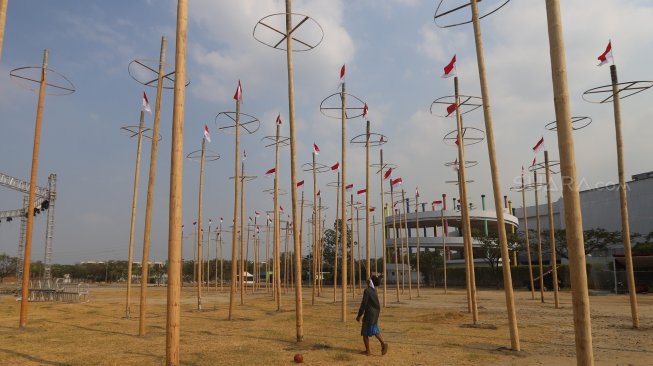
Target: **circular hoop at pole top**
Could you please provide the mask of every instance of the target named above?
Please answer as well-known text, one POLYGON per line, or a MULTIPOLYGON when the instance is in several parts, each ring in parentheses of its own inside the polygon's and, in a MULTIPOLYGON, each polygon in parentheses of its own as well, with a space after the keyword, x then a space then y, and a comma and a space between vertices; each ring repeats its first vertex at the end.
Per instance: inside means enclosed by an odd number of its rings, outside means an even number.
MULTIPOLYGON (((474 167, 478 165, 478 161, 465 160, 465 168, 469 168, 474 167)), ((447 167, 451 167, 458 166, 459 164, 457 160, 456 161, 450 162, 445 163, 444 166, 447 167)))
MULTIPOLYGON (((124 126, 120 128, 120 129, 122 133, 130 138, 138 137, 139 133, 139 126, 124 126)), ((141 132, 143 138, 149 139, 150 141, 152 138, 152 129, 150 128, 144 127, 141 132)), ((162 140, 162 136, 163 135, 159 134, 158 142, 162 140)))
MULTIPOLYGON (((227 112, 220 112, 215 118, 215 122, 217 129, 223 132, 230 134, 235 133, 236 121, 236 112, 229 111, 227 112)), ((253 116, 244 113, 240 113, 240 122, 241 132, 244 132, 248 134, 252 134, 258 131, 260 127, 260 123, 259 119, 253 116)))
MULTIPOLYGON (((474 96, 459 95, 459 100, 458 109, 461 115, 471 112, 483 106, 482 98, 474 96)), ((455 117, 456 113, 441 114, 436 110, 434 110, 434 107, 442 107, 442 111, 445 112, 447 111, 447 107, 455 103, 455 96, 445 96, 437 99, 432 102, 430 109, 430 113, 433 115, 444 118, 451 117, 455 117)))
MULTIPOLYGON (((546 172, 539 173, 540 170, 545 170, 546 168, 546 162, 541 162, 530 166, 527 171, 531 172, 538 171, 539 174, 545 174, 546 172)), ((549 170, 551 174, 559 174, 561 170, 557 169, 552 169, 552 168, 560 165, 560 161, 558 160, 549 160, 549 170)))
MULTIPOLYGON (((332 169, 328 166, 320 163, 316 163, 315 166, 315 172, 318 173, 324 173, 329 171, 332 169)), ((302 171, 307 172, 312 172, 313 170, 313 163, 309 162, 310 163, 306 163, 301 166, 302 171)))
MULTIPOLYGON (((274 188, 270 189, 267 189, 262 191, 263 193, 267 193, 273 195, 274 193, 274 188)), ((287 191, 284 190, 279 188, 278 191, 277 189, 279 195, 287 195, 287 191)), ((269 211, 272 213, 275 211, 269 211)))
MULTIPOLYGON (((471 4, 469 0, 441 0, 434 15, 434 23, 440 28, 449 28, 472 23, 471 4), (465 9, 470 6, 470 10, 468 14, 463 14, 460 11, 465 9), (445 24, 444 19, 449 18, 450 20, 445 24)), ((496 12, 506 5, 511 0, 499 0, 491 1, 487 0, 481 1, 479 0, 479 19, 482 19, 496 12)))
MULTIPOLYGON (((474 145, 484 141, 485 137, 485 132, 480 129, 472 127, 462 127, 462 133, 464 146, 474 145)), ((445 135, 443 139, 444 143, 451 146, 455 146, 458 139, 457 136, 458 130, 453 130, 445 135)))
MULTIPOLYGON (((259 177, 255 176, 239 176, 240 180, 243 181, 248 182, 253 180, 259 177)), ((234 176, 231 176, 227 179, 233 180, 234 178, 234 176)))
MULTIPOLYGON (((342 119, 341 112, 342 108, 341 93, 339 92, 327 96, 320 104, 320 112, 325 116, 331 118, 338 119, 342 119)), ((345 119, 351 119, 361 117, 364 111, 365 102, 353 95, 348 93, 345 93, 348 102, 345 108, 345 119), (355 106, 350 107, 350 101, 355 106)))
MULTIPOLYGON (((459 181, 457 180, 448 180, 450 181, 445 181, 445 183, 450 184, 459 185, 459 181)), ((468 183, 472 183, 475 181, 473 180, 467 180, 464 182, 468 183)))
MULTIPOLYGON (((592 118, 588 116, 573 116, 571 119, 572 128, 574 131, 582 129, 588 126, 592 123, 592 118)), ((557 121, 553 121, 545 125, 545 129, 552 131, 557 131, 557 121)))
POLYGON ((398 165, 391 163, 385 163, 385 161, 383 165, 382 165, 379 163, 370 164, 370 167, 378 169, 376 173, 381 173, 383 169, 392 169, 394 173, 398 168, 398 165))
MULTIPOLYGON (((204 157, 205 161, 215 161, 220 159, 220 155, 216 152, 208 149, 205 149, 204 153, 204 157)), ((191 152, 186 156, 186 160, 187 159, 198 162, 201 160, 202 149, 191 152)))
POLYGON ((537 183, 531 183, 524 185, 523 190, 526 191, 538 190, 547 186, 545 182, 539 182, 537 183))
MULTIPOLYGON (((582 96, 583 99, 588 102, 598 104, 609 103, 613 101, 613 97, 612 84, 608 84, 590 89, 584 92, 582 96)), ((653 81, 632 81, 628 82, 623 82, 616 84, 618 89, 619 99, 624 99, 644 91, 652 87, 653 85, 653 81)))
MULTIPOLYGON (((158 81, 158 70, 160 62, 159 60, 149 59, 135 59, 128 64, 128 73, 134 80, 143 85, 156 88, 158 81)), ((174 89, 174 77, 175 71, 171 71, 163 75, 163 89, 174 89)), ((189 85, 191 81, 186 80, 185 86, 189 85)))
POLYGON ((330 182, 325 185, 328 187, 336 188, 340 188, 342 187, 342 183, 337 181, 333 181, 335 182, 330 182))
MULTIPOLYGON (((10 77, 19 85, 28 90, 35 92, 39 90, 39 85, 41 82, 41 73, 43 68, 39 66, 29 66, 14 69, 10 71, 10 77)), ((46 85, 46 94, 53 96, 63 96, 72 94, 76 91, 72 82, 62 74, 52 69, 46 68, 48 75, 46 85)))
MULTIPOLYGON (((386 143, 387 143, 387 139, 385 135, 377 133, 373 133, 371 132, 368 146, 373 147, 381 146, 386 143)), ((350 141, 350 143, 356 145, 363 145, 360 147, 365 147, 367 140, 367 134, 363 133, 354 137, 350 141)))
MULTIPOLYGON (((312 18, 306 15, 298 13, 290 13, 292 26, 289 32, 291 36, 293 52, 299 52, 310 51, 319 45, 322 41, 324 37, 324 31, 318 22, 312 18)), ((256 40, 265 45, 275 49, 286 51, 286 13, 275 13, 260 19, 255 26, 253 30, 253 36, 256 40)))
POLYGON ((276 137, 277 136, 265 136, 259 141, 264 142, 268 145, 263 146, 266 147, 270 147, 274 146, 278 144, 280 147, 284 147, 289 146, 290 137, 284 137, 280 136, 278 143, 276 137))

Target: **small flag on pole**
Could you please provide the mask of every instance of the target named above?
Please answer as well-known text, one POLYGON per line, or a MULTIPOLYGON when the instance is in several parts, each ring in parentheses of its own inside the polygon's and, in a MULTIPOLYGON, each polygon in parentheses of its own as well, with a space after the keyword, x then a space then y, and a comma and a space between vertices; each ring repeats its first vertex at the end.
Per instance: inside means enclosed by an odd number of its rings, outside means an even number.
POLYGON ((452 113, 456 111, 456 103, 453 103, 448 106, 447 107, 447 117, 451 115, 452 113))
POLYGON ((391 186, 394 186, 398 184, 402 184, 403 182, 401 177, 391 181, 391 186))
POLYGON ((453 57, 451 60, 444 68, 444 72, 442 76, 442 78, 447 78, 453 76, 455 73, 455 66, 456 60, 456 56, 455 53, 453 57))
POLYGON ((282 123, 282 121, 279 113, 278 115, 275 122, 276 124, 277 125, 281 125, 282 123))
POLYGON ((223 217, 220 217, 220 223, 224 222, 223 221, 223 217))
POLYGON ((249 222, 252 222, 253 221, 251 215, 249 218, 248 216, 249 222))
POLYGON ((144 111, 146 111, 150 113, 150 114, 152 113, 149 102, 147 96, 145 92, 143 92, 143 98, 142 102, 144 111))
POLYGON ((365 195, 367 191, 366 189, 362 189, 357 191, 357 195, 365 195))
POLYGON ((540 140, 536 143, 532 149, 534 153, 538 153, 544 146, 544 140, 543 135, 540 140))
POLYGON ((304 180, 300 180, 302 181, 298 181, 296 184, 297 187, 300 187, 304 185, 304 180))
POLYGON ((332 165, 330 169, 333 171, 335 170, 339 170, 340 166, 339 162, 335 163, 334 165, 332 165))
POLYGON ((345 65, 343 64, 340 71, 340 82, 341 84, 344 83, 345 71, 345 65))
POLYGON ((210 143, 211 143, 211 139, 208 127, 209 126, 205 125, 204 130, 204 138, 210 143))
POLYGON ((368 120, 368 107, 366 103, 364 103, 364 105, 362 117, 366 120, 368 120))
POLYGON ((383 134, 382 136, 381 134, 380 140, 379 138, 379 143, 383 143, 387 141, 385 139, 383 134))
POLYGON ((536 157, 534 157, 532 162, 531 166, 534 166, 536 163, 536 157))
POLYGON ((313 152, 315 155, 319 155, 320 154, 320 150, 317 144, 315 142, 313 145, 313 152))
POLYGON ((416 195, 416 197, 420 197, 418 189, 418 187, 416 187, 415 197, 416 195))
POLYGON ((317 194, 315 195, 319 197, 321 194, 321 190, 318 190, 317 194))
POLYGON ((284 210, 282 206, 280 204, 279 209, 281 213, 284 213, 284 210))
POLYGON ((375 212, 375 207, 370 207, 369 212, 375 212))
POLYGON ((238 84, 238 85, 235 93, 233 99, 239 102, 240 103, 242 103, 243 96, 241 82, 239 79, 238 84))
POLYGON ((260 217, 260 212, 256 210, 255 211, 255 215, 257 218, 260 217))
POLYGON ((276 168, 272 168, 268 170, 265 173, 265 175, 270 175, 275 173, 276 172, 276 168))
POLYGON ((604 64, 608 63, 608 59, 612 59, 611 41, 610 40, 604 52, 597 58, 600 63, 596 66, 603 66, 604 64))
POLYGON ((345 186, 346 191, 348 191, 352 189, 354 185, 352 184, 354 183, 346 185, 346 188, 345 186))
POLYGON ((392 168, 388 168, 384 174, 383 178, 384 180, 389 178, 390 177, 391 177, 392 172, 392 168))

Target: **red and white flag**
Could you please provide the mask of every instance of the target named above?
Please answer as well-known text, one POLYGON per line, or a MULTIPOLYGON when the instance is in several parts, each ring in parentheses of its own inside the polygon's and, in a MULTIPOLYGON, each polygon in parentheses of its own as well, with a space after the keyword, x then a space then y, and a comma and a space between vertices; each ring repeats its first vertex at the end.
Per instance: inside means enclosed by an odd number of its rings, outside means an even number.
POLYGON ((394 186, 398 184, 402 184, 403 182, 401 177, 396 179, 395 179, 391 181, 391 186, 394 186))
POLYGON ((256 210, 255 211, 255 215, 257 218, 260 217, 260 212, 256 210))
POLYGON ((282 121, 280 115, 279 113, 275 121, 276 125, 281 125, 282 123, 282 121))
POLYGON ((223 221, 223 217, 220 217, 220 223, 224 222, 223 221))
POLYGON ((420 197, 418 189, 418 187, 416 187, 416 191, 415 195, 416 197, 420 197))
POLYGON ((340 82, 341 84, 344 83, 345 79, 344 81, 345 73, 345 65, 343 64, 340 71, 340 82))
POLYGON ((267 214, 267 222, 268 224, 272 223, 272 220, 269 214, 267 214))
POLYGON ((240 103, 242 103, 243 95, 241 83, 240 79, 238 82, 238 85, 235 93, 233 99, 239 102, 240 103))
POLYGON ((340 166, 339 162, 336 163, 329 168, 333 171, 336 170, 339 170, 340 166))
POLYGON ((604 52, 597 58, 600 63, 596 66, 602 66, 607 63, 608 63, 608 59, 612 59, 612 53, 611 42, 610 40, 604 52))
POLYGON ((204 130, 204 138, 210 143, 211 143, 211 139, 208 127, 209 126, 205 125, 204 130))
POLYGON ((357 195, 365 195, 367 191, 366 189, 362 189, 357 191, 357 195))
POLYGON ((456 105, 457 104, 453 103, 448 106, 447 107, 447 117, 449 116, 457 110, 456 105))
POLYGON ((149 102, 147 96, 145 92, 143 92, 143 98, 142 103, 144 111, 146 111, 150 113, 150 114, 152 113, 149 102))
POLYGON ((351 184, 349 184, 345 186, 346 191, 350 191, 353 187, 354 186, 353 183, 351 184))
POLYGON ((457 134, 455 142, 456 145, 459 145, 460 143, 459 135, 457 134))
POLYGON ((534 153, 537 153, 544 148, 544 140, 543 135, 540 140, 536 143, 532 149, 534 153))
POLYGON ((370 207, 369 212, 375 212, 375 207, 370 207))
POLYGON ((319 155, 320 154, 320 150, 317 144, 315 142, 313 145, 313 152, 315 155, 319 155))
POLYGON ((391 178, 392 172, 392 168, 388 168, 384 174, 383 177, 384 180, 389 178, 390 176, 391 178))
POLYGON ((366 103, 364 105, 362 117, 366 120, 370 119, 368 117, 368 107, 366 103))
POLYGON ((303 186, 305 181, 303 180, 299 181, 296 183, 297 188, 298 187, 299 187, 303 186))
POLYGON ((457 159, 456 157, 454 164, 452 165, 454 170, 457 171, 459 170, 459 164, 457 159))
POLYGON ((442 76, 442 78, 447 78, 455 75, 455 70, 456 57, 455 53, 453 57, 451 60, 444 68, 444 72, 442 76))
POLYGON ((276 168, 272 168, 268 170, 265 173, 265 175, 270 175, 275 173, 276 172, 276 168))
POLYGON ((319 197, 321 194, 321 190, 318 190, 317 194, 315 195, 319 197))

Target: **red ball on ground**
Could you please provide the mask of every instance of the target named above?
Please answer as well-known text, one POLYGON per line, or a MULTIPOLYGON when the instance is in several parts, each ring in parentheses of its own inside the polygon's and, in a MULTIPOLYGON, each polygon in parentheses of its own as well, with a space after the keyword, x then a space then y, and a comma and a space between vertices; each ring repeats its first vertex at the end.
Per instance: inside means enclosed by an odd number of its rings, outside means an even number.
POLYGON ((303 363, 304 360, 303 355, 298 353, 294 355, 294 362, 297 363, 303 363))

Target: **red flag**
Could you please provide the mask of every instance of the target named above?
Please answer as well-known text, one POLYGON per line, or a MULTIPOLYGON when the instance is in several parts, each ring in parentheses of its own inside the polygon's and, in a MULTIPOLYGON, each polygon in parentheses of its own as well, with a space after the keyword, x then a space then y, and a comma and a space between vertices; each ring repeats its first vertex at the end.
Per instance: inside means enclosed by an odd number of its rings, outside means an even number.
POLYGON ((544 140, 543 135, 541 138, 535 145, 532 149, 534 153, 536 153, 540 151, 544 146, 544 140))
POLYGON ((319 155, 320 151, 319 146, 318 148, 318 144, 317 146, 315 142, 313 145, 313 152, 315 155, 319 155))
POLYGON ((444 73, 442 76, 442 78, 446 78, 450 77, 454 75, 456 59, 456 55, 454 54, 453 58, 451 60, 444 68, 444 73))
POLYGON ((243 99, 242 90, 241 82, 239 79, 238 84, 238 85, 235 93, 233 99, 241 103, 242 103, 242 97, 243 99))
POLYGON ((340 83, 343 83, 344 82, 345 72, 345 65, 343 64, 340 71, 340 83))
POLYGON ((354 183, 346 185, 346 188, 345 186, 346 191, 348 191, 352 189, 354 185, 352 184, 354 183))
POLYGON ((608 59, 612 59, 611 41, 610 40, 604 52, 597 58, 600 62, 597 66, 601 66, 607 63, 608 59))
POLYGON ((375 207, 370 207, 369 212, 375 212, 375 207))
POLYGON ((277 125, 281 125, 282 123, 282 121, 279 113, 278 115, 275 122, 276 124, 277 125))
POLYGON ((334 170, 339 170, 340 165, 338 161, 336 164, 335 162, 335 164, 331 166, 331 170, 333 171, 334 170))
POLYGON ((415 195, 416 197, 420 197, 418 189, 418 187, 416 187, 416 191, 415 195))
POLYGON ((204 137, 210 144, 211 142, 211 140, 209 130, 207 125, 205 125, 204 130, 204 137))
POLYGON ((403 182, 401 177, 391 181, 391 186, 395 186, 397 184, 402 184, 403 182))
POLYGON ((267 175, 274 174, 276 172, 276 168, 272 168, 268 170, 264 173, 267 175))
POLYGON ((296 184, 297 187, 300 187, 304 185, 304 180, 300 180, 302 181, 298 181, 296 184))
POLYGON ((315 195, 319 197, 321 194, 321 190, 318 190, 317 194, 315 195))
POLYGON ((365 195, 367 191, 366 189, 362 189, 357 191, 357 195, 365 195))
POLYGON ((280 205, 279 208, 281 213, 285 212, 284 211, 283 207, 280 205))
POLYGON ((363 110, 363 114, 362 117, 367 120, 368 118, 368 107, 366 103, 365 102, 363 110))
POLYGON ((392 172, 392 168, 388 168, 384 174, 383 178, 384 180, 389 178, 390 177, 391 177, 392 172))
POLYGON ((255 211, 255 216, 258 218, 260 216, 260 212, 256 210, 255 211))
POLYGON ((459 145, 460 144, 459 135, 457 135, 455 142, 456 145, 459 145))
POLYGON ((148 99, 145 92, 143 92, 143 98, 142 102, 143 106, 143 109, 151 114, 152 113, 148 99))
POLYGON ((197 223, 197 221, 195 221, 194 220, 193 225, 196 225, 197 223))
POLYGON ((435 200, 431 203, 434 205, 437 205, 442 204, 442 200, 435 200))
POLYGON ((456 109, 456 105, 457 104, 453 103, 448 106, 447 107, 447 117, 453 113, 456 109))

